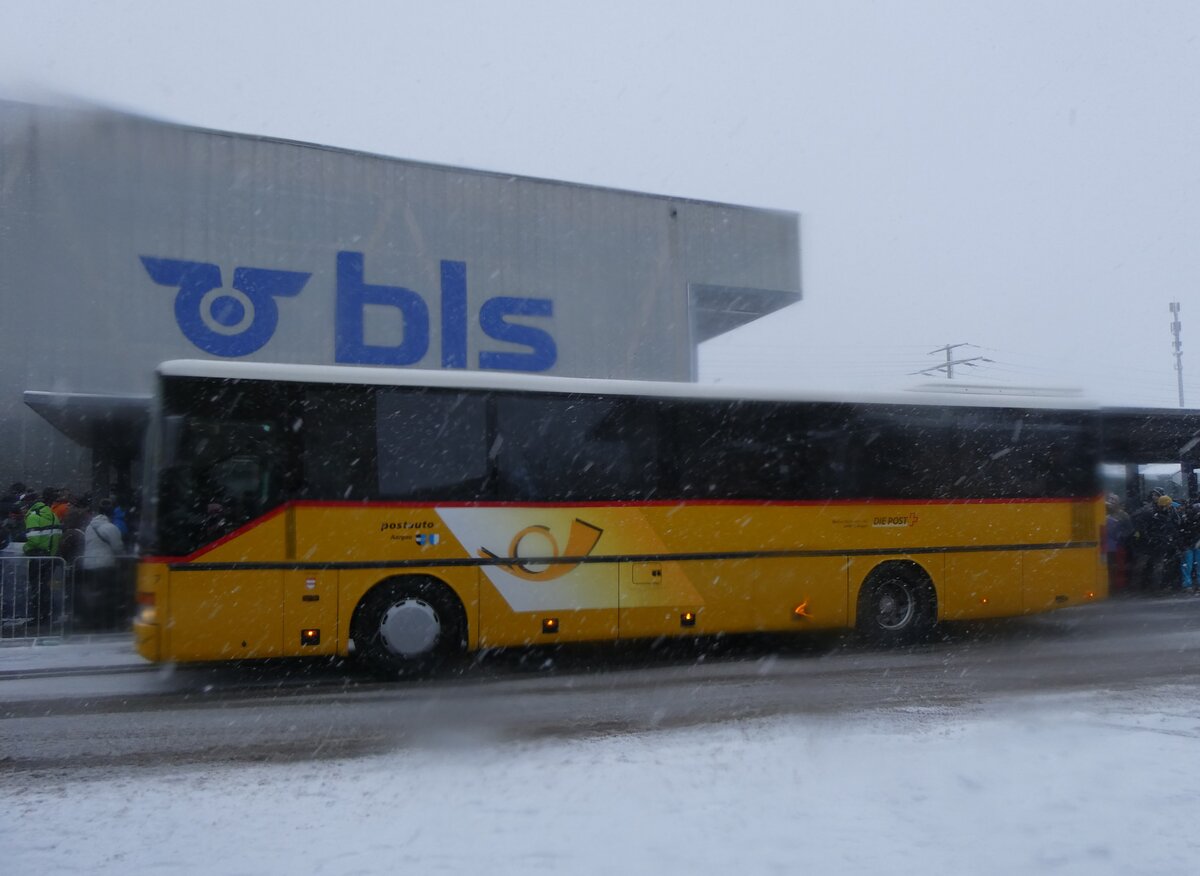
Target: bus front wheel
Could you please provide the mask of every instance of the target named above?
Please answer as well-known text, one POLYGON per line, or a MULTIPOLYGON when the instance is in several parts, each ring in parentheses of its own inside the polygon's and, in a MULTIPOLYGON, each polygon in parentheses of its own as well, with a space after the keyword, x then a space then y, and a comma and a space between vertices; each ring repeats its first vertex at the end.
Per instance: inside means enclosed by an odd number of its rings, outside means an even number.
POLYGON ((856 626, 859 633, 874 643, 890 646, 911 644, 924 638, 933 628, 936 616, 936 599, 932 586, 925 575, 918 570, 900 565, 885 565, 874 571, 861 588, 857 604, 856 626))
POLYGON ((448 587, 433 578, 419 577, 382 582, 367 593, 359 604, 353 617, 351 634, 357 652, 364 656, 373 669, 388 677, 419 674, 432 670, 465 647, 465 614, 458 599, 448 587))

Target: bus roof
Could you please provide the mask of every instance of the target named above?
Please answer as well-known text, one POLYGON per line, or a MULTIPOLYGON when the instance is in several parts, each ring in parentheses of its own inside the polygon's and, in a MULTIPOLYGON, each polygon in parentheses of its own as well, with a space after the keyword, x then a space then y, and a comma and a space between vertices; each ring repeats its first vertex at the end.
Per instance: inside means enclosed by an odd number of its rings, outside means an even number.
POLYGON ((564 377, 493 371, 427 370, 398 367, 376 367, 297 364, 184 359, 162 362, 156 371, 162 376, 335 384, 401 386, 627 396, 661 398, 795 402, 1064 409, 1093 410, 1097 407, 1070 390, 960 384, 952 386, 928 385, 905 391, 867 393, 676 382, 564 377))

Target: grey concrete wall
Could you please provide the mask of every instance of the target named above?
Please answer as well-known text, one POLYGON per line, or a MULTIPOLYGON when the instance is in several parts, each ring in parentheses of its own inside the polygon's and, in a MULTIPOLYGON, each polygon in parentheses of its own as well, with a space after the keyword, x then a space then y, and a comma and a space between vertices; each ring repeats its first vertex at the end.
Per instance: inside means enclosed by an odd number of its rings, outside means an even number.
MULTIPOLYGON (((791 214, 443 167, 287 142, 179 127, 124 115, 0 103, 0 487, 17 478, 62 483, 89 477, 88 456, 24 408, 23 390, 111 393, 149 392, 154 366, 164 359, 217 357, 187 338, 175 313, 179 288, 156 281, 141 257, 199 264, 219 272, 219 289, 208 292, 208 330, 219 334, 247 325, 247 313, 227 297, 237 268, 309 274, 297 295, 270 298, 278 311, 277 327, 263 345, 242 359, 335 364, 339 252, 361 257, 363 283, 407 288, 404 301, 420 298, 428 312, 428 348, 415 367, 441 368, 448 348, 454 361, 478 369, 481 354, 511 353, 522 366, 560 375, 685 380, 692 376, 687 294, 689 283, 799 291, 798 218, 791 214), (452 318, 449 341, 442 330, 442 262, 466 266, 465 314, 452 318), (480 311, 504 312, 501 339, 487 335, 480 311), (512 299, 539 301, 534 316, 512 312, 512 299), (546 338, 557 352, 547 369, 546 338), (453 338, 463 324, 465 345, 453 338)), ((402 308, 366 306, 364 341, 374 347, 412 349, 402 308)))

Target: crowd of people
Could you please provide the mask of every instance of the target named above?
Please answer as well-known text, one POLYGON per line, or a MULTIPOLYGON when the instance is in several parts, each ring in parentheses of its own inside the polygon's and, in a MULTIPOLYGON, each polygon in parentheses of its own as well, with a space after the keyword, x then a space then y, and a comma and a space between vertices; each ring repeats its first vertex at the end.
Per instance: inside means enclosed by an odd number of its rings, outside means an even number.
POLYGON ((95 502, 89 494, 73 494, 66 490, 48 487, 39 492, 31 490, 21 483, 14 483, 0 499, 0 550, 16 543, 22 545, 18 555, 28 559, 28 582, 29 606, 39 626, 49 626, 54 620, 53 582, 56 568, 65 568, 72 581, 71 603, 68 608, 74 629, 100 629, 109 624, 112 618, 127 610, 124 582, 119 575, 119 559, 126 555, 130 536, 128 515, 121 505, 106 497, 95 502), (62 566, 52 562, 53 558, 62 558, 62 566))
POLYGON ((1191 594, 1200 593, 1200 500, 1184 505, 1157 488, 1148 494, 1144 503, 1131 513, 1127 512, 1116 495, 1110 494, 1106 500, 1106 551, 1109 567, 1110 589, 1114 594, 1125 593, 1157 594, 1179 592, 1191 594))

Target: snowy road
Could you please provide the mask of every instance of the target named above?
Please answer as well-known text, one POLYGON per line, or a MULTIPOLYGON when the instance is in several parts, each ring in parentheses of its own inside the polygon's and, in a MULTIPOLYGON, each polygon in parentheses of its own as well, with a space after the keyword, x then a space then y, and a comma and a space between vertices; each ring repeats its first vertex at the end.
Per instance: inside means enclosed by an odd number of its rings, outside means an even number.
POLYGON ((0 775, 7 806, 0 833, 5 862, 12 873, 335 874, 453 873, 530 874, 850 873, 1114 876, 1139 873, 1190 876, 1200 870, 1200 773, 1200 599, 1115 602, 1045 617, 952 631, 946 640, 903 652, 875 653, 835 640, 733 642, 702 654, 614 648, 499 656, 430 681, 389 686, 367 683, 329 667, 145 670, 85 675, 10 672, 0 680, 0 775))
POLYGON ((744 719, 795 715, 833 717, 880 709, 914 707, 948 710, 979 705, 1014 694, 1125 691, 1165 684, 1200 689, 1200 598, 1116 601, 1041 617, 950 630, 946 640, 904 651, 874 652, 840 639, 742 640, 701 649, 591 648, 493 656, 427 681, 381 685, 330 666, 198 667, 68 676, 49 674, 0 679, 0 773, 15 779, 32 771, 70 772, 97 767, 120 770, 188 763, 301 761, 479 742, 579 737, 708 725, 744 719))

